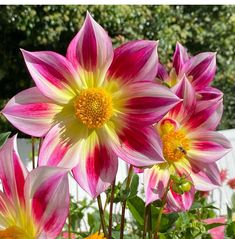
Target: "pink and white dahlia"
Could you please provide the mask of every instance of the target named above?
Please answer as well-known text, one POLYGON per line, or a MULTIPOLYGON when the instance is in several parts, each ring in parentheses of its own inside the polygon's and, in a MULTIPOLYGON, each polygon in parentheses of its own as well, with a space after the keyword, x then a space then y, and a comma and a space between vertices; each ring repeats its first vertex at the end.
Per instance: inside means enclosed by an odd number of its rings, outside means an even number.
POLYGON ((85 21, 81 29, 69 44, 66 57, 50 51, 32 52, 22 51, 27 67, 37 86, 19 93, 10 100, 2 112, 9 121, 20 130, 28 134, 38 137, 45 136, 39 156, 39 165, 56 165, 71 168, 75 179, 85 191, 94 197, 104 191, 113 181, 117 171, 119 157, 136 166, 148 166, 163 161, 160 144, 152 125, 154 122, 158 121, 173 107, 181 100, 166 87, 157 85, 154 81, 157 71, 158 58, 157 51, 158 42, 141 40, 127 43, 119 47, 113 51, 111 40, 105 31, 88 13, 85 21))
POLYGON ((212 122, 211 130, 214 130, 213 126, 218 124, 222 120, 218 116, 222 116, 221 112, 223 111, 223 93, 219 90, 215 88, 210 86, 210 84, 213 80, 215 75, 216 69, 216 53, 212 52, 203 52, 191 57, 187 52, 187 49, 177 42, 173 58, 172 68, 168 74, 166 68, 162 64, 158 63, 158 71, 156 75, 158 82, 166 84, 170 88, 174 87, 182 78, 185 75, 192 86, 196 94, 196 98, 198 103, 196 107, 200 108, 196 110, 198 113, 197 117, 200 117, 200 115, 204 115, 203 112, 198 112, 202 110, 204 105, 208 111, 211 110, 215 116, 207 117, 213 120, 218 122, 212 122), (215 112, 214 108, 218 109, 215 112))
POLYGON ((18 239, 54 239, 61 231, 67 217, 69 208, 69 196, 67 170, 54 167, 47 167, 45 166, 35 169, 29 173, 22 162, 17 151, 16 142, 16 135, 12 138, 7 140, 7 141, 0 149, 0 178, 3 191, 0 191, 0 239, 7 239, 11 238, 18 239))
MULTIPOLYGON (((222 135, 210 129, 216 128, 219 121, 216 119, 222 116, 213 112, 218 110, 215 105, 213 108, 208 100, 208 105, 197 103, 196 98, 195 90, 185 74, 180 81, 172 88, 173 92, 184 100, 171 110, 159 123, 154 125, 160 137, 162 145, 162 149, 165 162, 156 165, 149 169, 145 169, 144 173, 146 202, 148 204, 158 199, 162 199, 166 186, 170 179, 170 175, 182 177, 192 183, 192 187, 188 187, 185 193, 180 194, 175 191, 170 182, 170 189, 167 195, 167 206, 169 210, 176 211, 189 209, 193 201, 194 193, 195 189, 203 191, 210 191, 220 184, 221 179, 219 170, 216 164, 217 161, 230 151, 231 147, 230 142, 222 135)), ((182 187, 187 185, 181 185, 182 187)))

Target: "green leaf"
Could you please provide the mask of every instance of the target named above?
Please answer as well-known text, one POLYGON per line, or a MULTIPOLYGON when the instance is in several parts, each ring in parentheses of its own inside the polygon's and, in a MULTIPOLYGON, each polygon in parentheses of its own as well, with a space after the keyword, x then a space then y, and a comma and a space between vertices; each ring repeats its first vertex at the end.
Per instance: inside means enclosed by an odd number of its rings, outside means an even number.
POLYGON ((0 136, 0 147, 5 143, 9 136, 10 136, 11 132, 4 132, 6 133, 1 133, 0 136))
POLYGON ((144 216, 145 204, 143 200, 137 196, 132 198, 131 198, 127 200, 127 205, 131 213, 135 219, 139 224, 139 225, 143 226, 144 224, 144 216))
POLYGON ((132 178, 131 184, 130 187, 130 192, 128 196, 128 198, 131 198, 136 196, 138 191, 139 180, 139 176, 136 174, 134 174, 132 178))
POLYGON ((205 228, 208 230, 212 229, 217 227, 227 225, 223 223, 213 223, 205 225, 205 228))

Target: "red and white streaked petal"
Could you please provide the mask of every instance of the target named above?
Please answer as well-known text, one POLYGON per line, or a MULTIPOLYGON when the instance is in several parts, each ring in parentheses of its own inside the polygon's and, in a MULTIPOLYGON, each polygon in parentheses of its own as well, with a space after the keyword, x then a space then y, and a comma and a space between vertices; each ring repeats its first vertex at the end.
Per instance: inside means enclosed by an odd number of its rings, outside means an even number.
POLYGON ((187 49, 184 47, 178 42, 177 41, 176 47, 173 58, 173 66, 175 69, 177 76, 181 71, 181 70, 186 62, 189 60, 189 56, 187 52, 187 49))
POLYGON ((126 89, 128 93, 129 91, 126 101, 124 105, 124 109, 123 111, 125 115, 123 117, 127 124, 134 125, 138 127, 141 126, 151 125, 161 120, 164 115, 181 101, 169 88, 150 82, 138 82, 131 85, 126 89))
POLYGON ((56 166, 68 168, 73 169, 78 163, 79 157, 82 151, 83 142, 87 136, 88 130, 84 127, 75 119, 71 119, 66 122, 60 123, 54 126, 48 133, 45 137, 42 144, 39 155, 39 161, 38 159, 39 166, 47 165, 50 166, 56 166))
POLYGON ((191 164, 190 168, 190 172, 189 172, 192 179, 195 187, 197 190, 204 191, 210 191, 214 189, 219 187, 221 184, 220 170, 219 169, 216 163, 207 163, 197 162, 191 161, 190 164, 191 164))
POLYGON ((182 79, 173 87, 171 89, 179 98, 183 99, 183 101, 176 105, 169 113, 169 117, 170 117, 176 120, 181 123, 186 122, 187 122, 187 120, 194 112, 194 111, 196 104, 196 100, 195 91, 193 87, 185 75, 184 75, 182 79))
POLYGON ((94 86, 100 86, 103 81, 108 68, 112 62, 113 56, 113 51, 112 44, 111 40, 106 32, 91 16, 87 11, 87 15, 84 23, 81 29, 73 39, 70 44, 67 50, 67 59, 72 63, 74 67, 78 72, 80 74, 82 70, 85 75, 81 75, 81 78, 87 77, 86 76, 85 72, 89 73, 90 72, 96 73, 96 82, 94 82, 94 86))
POLYGON ((189 59, 184 65, 179 76, 181 76, 185 74, 190 77, 191 75, 192 79, 192 83, 196 91, 208 86, 214 78, 216 70, 216 53, 210 52, 204 52, 206 53, 201 53, 189 59))
POLYGON ((189 133, 188 132, 187 138, 188 137, 191 143, 190 148, 191 149, 187 151, 187 156, 192 160, 197 162, 210 163, 214 162, 220 159, 224 156, 229 152, 231 151, 232 146, 230 142, 221 134, 217 132, 205 130, 200 130, 202 131, 193 131, 189 133))
POLYGON ((69 210, 69 191, 68 177, 67 175, 68 171, 69 170, 57 167, 52 167, 42 166, 44 167, 39 167, 29 173, 28 177, 26 178, 24 194, 27 201, 26 209, 31 213, 35 221, 37 229, 37 236, 44 234, 50 239, 56 238, 61 231, 63 227, 67 217, 69 210))
POLYGON ((92 197, 96 197, 103 192, 111 185, 115 178, 117 172, 118 166, 118 160, 117 156, 113 151, 111 147, 103 142, 103 139, 99 139, 99 137, 94 130, 87 139, 83 143, 82 152, 77 156, 78 164, 72 171, 73 175, 75 179, 82 188, 92 197))
POLYGON ((219 89, 209 86, 207 87, 206 87, 196 92, 197 93, 197 97, 198 101, 214 100, 215 101, 217 100, 218 101, 222 99, 223 97, 223 91, 222 93, 219 89))
POLYGON ((19 93, 10 100, 6 105, 2 112, 7 119, 17 128, 21 131, 27 134, 37 137, 41 137, 45 135, 52 126, 54 118, 57 113, 61 111, 62 107, 59 105, 53 103, 50 99, 46 97, 39 91, 37 87, 33 87, 23 91, 19 93))
POLYGON ((170 190, 168 191, 167 198, 166 208, 168 212, 175 212, 186 211, 190 209, 193 203, 194 199, 195 192, 195 188, 191 186, 191 190, 182 194, 175 193, 170 187, 170 190))
POLYGON ((108 78, 115 79, 123 83, 132 83, 138 81, 154 81, 157 73, 158 59, 157 46, 158 48, 158 42, 155 41, 140 40, 136 41, 133 41, 126 43, 115 49, 113 61, 108 71, 108 78))
POLYGON ((162 80, 160 81, 165 81, 167 80, 169 76, 168 75, 167 69, 163 65, 159 63, 158 66, 157 70, 158 69, 157 73, 156 78, 162 80))
POLYGON ((168 182, 170 178, 170 172, 169 172, 167 164, 163 163, 162 164, 154 165, 152 168, 144 170, 144 187, 145 191, 146 205, 147 205, 155 201, 160 199, 161 200, 164 194, 167 187, 168 182))
POLYGON ((61 104, 66 104, 74 97, 81 86, 81 82, 75 70, 70 62, 66 58, 61 55, 51 51, 45 51, 31 52, 22 50, 25 62, 30 73, 36 85, 43 94, 47 97, 61 104))
POLYGON ((124 128, 118 135, 119 139, 117 144, 117 140, 112 139, 113 148, 116 153, 120 158, 136 167, 146 167, 154 165, 158 163, 164 162, 162 151, 162 144, 160 138, 155 129, 151 126, 140 129, 132 128, 124 128), (121 142, 121 146, 120 143, 118 143, 121 142))
POLYGON ((217 99, 213 100, 197 101, 197 105, 195 111, 195 112, 188 121, 188 122, 185 123, 185 127, 189 129, 195 129, 197 128, 209 130, 215 130, 220 122, 223 112, 223 99, 218 100, 217 99))
POLYGON ((27 169, 26 168, 22 162, 19 156, 17 148, 16 135, 15 136, 7 140, 5 144, 0 148, 0 177, 2 184, 4 193, 5 193, 9 201, 18 206, 20 202, 24 204, 24 196, 23 191, 25 183, 25 179, 28 173, 27 169))

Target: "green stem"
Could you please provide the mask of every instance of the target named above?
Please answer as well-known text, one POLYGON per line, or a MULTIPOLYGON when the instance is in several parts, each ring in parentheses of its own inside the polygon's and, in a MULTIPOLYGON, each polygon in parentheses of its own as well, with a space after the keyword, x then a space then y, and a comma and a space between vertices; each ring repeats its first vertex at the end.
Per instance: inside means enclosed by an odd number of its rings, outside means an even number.
POLYGON ((149 205, 145 207, 144 214, 144 224, 143 235, 143 239, 146 239, 146 234, 148 226, 149 221, 148 217, 149 219, 149 205))
POLYGON ((152 239, 152 218, 151 207, 151 203, 149 206, 149 215, 148 220, 149 218, 148 227, 148 233, 149 239, 152 239))
POLYGON ((166 204, 167 194, 169 190, 170 180, 169 178, 169 181, 168 181, 166 189, 164 193, 162 201, 162 205, 159 212, 157 220, 156 227, 154 235, 154 239, 158 239, 158 234, 160 229, 160 225, 163 212, 165 204, 166 204))
POLYGON ((33 136, 31 140, 32 144, 32 168, 35 169, 35 139, 33 136))
POLYGON ((112 239, 112 222, 113 206, 114 197, 115 187, 115 178, 114 180, 111 187, 111 191, 110 204, 109 220, 108 236, 108 239, 112 239))
POLYGON ((70 218, 71 214, 70 216, 70 211, 69 209, 68 222, 68 239, 71 239, 71 216, 70 218))
POLYGON ((97 199, 99 210, 101 222, 101 226, 104 234, 107 239, 106 227, 105 223, 104 212, 102 207, 102 203, 100 195, 97 197, 97 199))
MULTIPOLYGON (((124 233, 125 217, 126 202, 126 198, 123 202, 122 207, 121 223, 120 230, 120 239, 123 239, 124 237, 124 233)), ((126 185, 126 190, 128 190, 130 185, 131 180, 133 171, 133 167, 134 166, 130 165, 127 178, 126 185)))

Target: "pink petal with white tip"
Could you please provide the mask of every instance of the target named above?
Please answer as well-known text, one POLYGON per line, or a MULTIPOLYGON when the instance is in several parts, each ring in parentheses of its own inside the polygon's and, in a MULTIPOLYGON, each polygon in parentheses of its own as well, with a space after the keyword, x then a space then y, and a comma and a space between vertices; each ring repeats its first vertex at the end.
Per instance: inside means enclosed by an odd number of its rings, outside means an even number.
POLYGON ((51 51, 47 51, 31 52, 22 50, 25 62, 30 73, 36 85, 41 92, 47 97, 53 100, 58 103, 63 104, 67 103, 76 95, 77 91, 81 86, 81 83, 71 63, 63 56, 51 51))
MULTIPOLYGON (((113 51, 112 44, 111 40, 108 35, 102 27, 93 19, 88 12, 85 21, 81 29, 73 39, 70 44, 67 50, 67 59, 71 62, 82 78, 90 72, 96 74, 96 78, 94 84, 96 86, 101 85, 104 79, 105 74, 112 61, 113 57, 113 51)), ((87 79, 81 79, 85 81, 87 79)))
POLYGON ((24 193, 27 201, 31 203, 27 205, 27 210, 30 210, 37 224, 40 235, 42 234, 46 235, 46 238, 56 238, 61 231, 63 227, 67 217, 69 210, 69 194, 68 175, 67 177, 68 170, 60 168, 50 167, 42 166, 44 167, 39 167, 34 170, 30 172, 26 180, 24 193))
POLYGON ((108 78, 115 79, 124 83, 132 83, 138 81, 153 81, 155 78, 157 73, 158 57, 157 50, 158 42, 152 41, 142 40, 134 41, 124 44, 117 48, 114 52, 114 58, 108 72, 108 78))
POLYGON ((23 91, 19 93, 10 100, 6 105, 2 112, 7 119, 17 128, 21 131, 25 133, 33 136, 40 137, 44 136, 53 125, 54 117, 55 119, 56 114, 60 112, 62 108, 61 106, 53 103, 50 99, 46 97, 39 91, 37 87, 33 87, 23 91))
POLYGON ((187 52, 187 49, 184 47, 178 42, 177 41, 176 47, 173 58, 173 67, 174 67, 177 74, 178 75, 186 62, 189 60, 189 56, 187 52))

